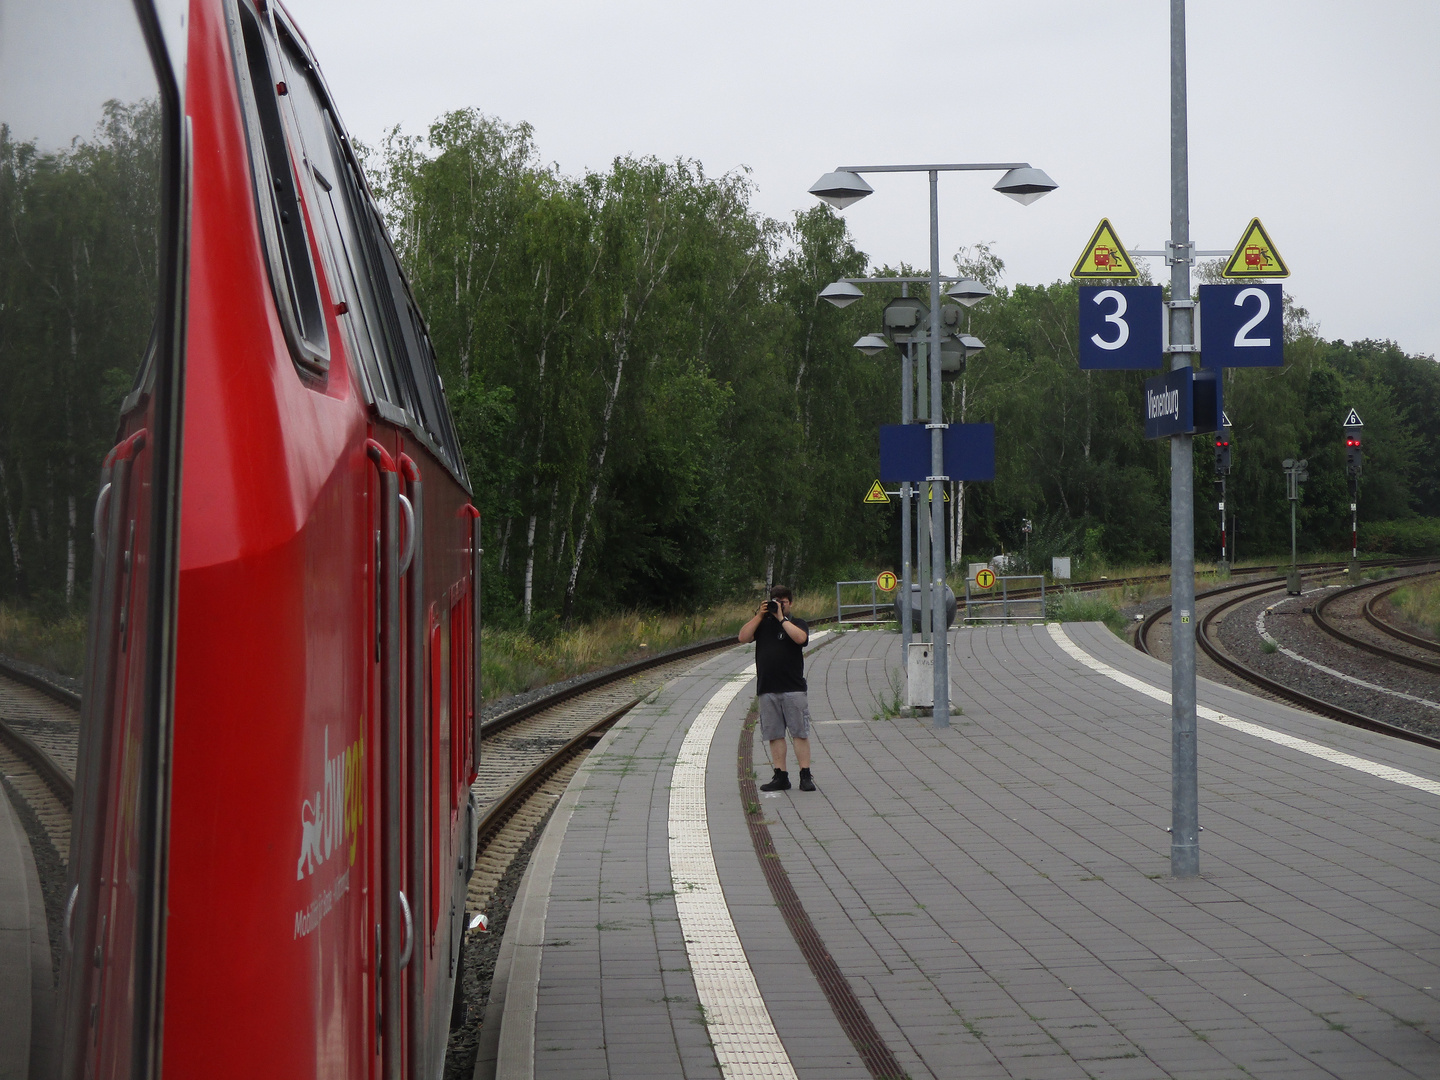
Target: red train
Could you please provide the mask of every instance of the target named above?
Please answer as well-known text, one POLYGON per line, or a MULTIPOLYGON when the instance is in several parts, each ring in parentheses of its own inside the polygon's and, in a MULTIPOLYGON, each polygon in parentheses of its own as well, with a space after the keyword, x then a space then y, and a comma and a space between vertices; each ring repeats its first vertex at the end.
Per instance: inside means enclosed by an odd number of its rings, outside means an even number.
MULTIPOLYGON (((106 244, 126 221, 153 222, 153 251, 123 283, 100 278, 113 363, 136 371, 95 500, 91 614, 61 995, 64 1077, 433 1077, 441 1075, 463 941, 465 885, 474 859, 473 783, 478 755, 479 521, 429 337, 361 169, 304 37, 272 0, 77 0, 47 15, 40 4, 14 18, 6 58, 28 52, 45 87, 94 101, 106 135, 88 160, 66 151, 91 185, 108 182, 106 244)), ((27 113, 10 98, 4 120, 19 138, 27 113)), ((126 273, 125 244, 115 243, 112 269, 126 273)), ((32 120, 43 152, 48 117, 32 120)))

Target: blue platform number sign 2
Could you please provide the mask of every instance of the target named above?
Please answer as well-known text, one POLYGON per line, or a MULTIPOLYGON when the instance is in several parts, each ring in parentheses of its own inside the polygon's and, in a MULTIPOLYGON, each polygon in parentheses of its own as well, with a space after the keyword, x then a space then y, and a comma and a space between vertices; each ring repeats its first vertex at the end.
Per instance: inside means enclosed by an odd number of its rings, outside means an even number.
POLYGON ((1160 368, 1163 355, 1162 326, 1162 289, 1158 286, 1081 286, 1079 310, 1079 360, 1081 369, 1120 370, 1139 370, 1160 368))
POLYGON ((1202 364, 1207 368, 1283 366, 1283 292, 1280 284, 1247 284, 1201 285, 1199 289, 1202 364))

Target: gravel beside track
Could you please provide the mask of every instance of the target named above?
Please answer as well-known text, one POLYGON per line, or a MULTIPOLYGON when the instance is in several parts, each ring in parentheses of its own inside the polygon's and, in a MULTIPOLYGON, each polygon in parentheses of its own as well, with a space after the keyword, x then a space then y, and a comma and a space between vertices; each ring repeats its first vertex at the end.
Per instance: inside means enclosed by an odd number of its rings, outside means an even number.
MULTIPOLYGON (((1440 738, 1440 675, 1412 668, 1348 646, 1315 626, 1309 611, 1327 590, 1308 587, 1300 597, 1270 595, 1238 606, 1225 616, 1217 636, 1227 652, 1254 670, 1316 698, 1367 716, 1440 738), (1268 652, 1255 624, 1262 610, 1266 613, 1265 630, 1283 647, 1311 661, 1354 678, 1433 703, 1428 705, 1351 683, 1299 661, 1281 651, 1268 652)), ((1355 621, 1346 621, 1345 630, 1355 632, 1355 621)), ((1336 615, 1333 605, 1327 614, 1336 615)))
MULTIPOLYGON (((1325 632, 1311 617, 1316 603, 1350 584, 1345 574, 1330 574, 1305 579, 1301 597, 1287 597, 1283 582, 1263 591, 1259 585, 1251 597, 1229 608, 1210 625, 1211 640, 1235 660, 1262 675, 1326 703, 1432 737, 1440 737, 1440 674, 1424 671, 1358 649, 1325 632), (1255 622, 1264 611, 1266 631, 1280 648, 1268 647, 1255 622), (1383 690, 1364 686, 1318 669, 1317 664, 1383 690)), ((1373 587, 1340 596, 1326 608, 1326 617, 1345 631, 1388 649, 1396 644, 1419 656, 1423 651, 1394 641, 1364 622, 1361 612, 1365 601, 1401 578, 1434 572, 1433 564, 1377 580, 1373 587)), ((1197 649, 1197 675, 1273 700, 1276 696, 1225 669, 1197 649)), ((1149 639, 1152 651, 1163 660, 1169 660, 1169 615, 1153 626, 1149 639)), ((1235 592, 1197 599, 1197 624, 1218 605, 1235 598, 1235 592)))

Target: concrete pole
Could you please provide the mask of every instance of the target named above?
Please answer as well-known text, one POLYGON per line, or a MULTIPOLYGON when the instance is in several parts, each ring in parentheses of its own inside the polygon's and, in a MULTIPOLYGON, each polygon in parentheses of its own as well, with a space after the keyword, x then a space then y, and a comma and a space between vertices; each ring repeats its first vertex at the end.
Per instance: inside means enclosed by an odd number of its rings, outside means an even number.
MULTIPOLYGON (((1172 783, 1171 876, 1185 879, 1199 875, 1199 849, 1194 590, 1193 435, 1182 434, 1171 437, 1172 500, 1171 513, 1172 644, 1172 783)), ((1171 345, 1191 345, 1195 339, 1191 299, 1188 203, 1188 134, 1185 11, 1184 0, 1171 0, 1171 231, 1172 235, 1171 300, 1183 304, 1169 309, 1171 345)), ((1173 353, 1172 371, 1191 366, 1192 352, 1173 353)))
POLYGON ((938 219, 938 172, 932 168, 929 172, 930 194, 930 246, 931 250, 930 283, 930 350, 929 360, 931 455, 931 497, 929 506, 931 527, 932 653, 934 668, 934 693, 933 726, 938 729, 949 727, 948 632, 945 599, 945 523, 943 503, 944 463, 940 357, 941 325, 940 257, 938 219))

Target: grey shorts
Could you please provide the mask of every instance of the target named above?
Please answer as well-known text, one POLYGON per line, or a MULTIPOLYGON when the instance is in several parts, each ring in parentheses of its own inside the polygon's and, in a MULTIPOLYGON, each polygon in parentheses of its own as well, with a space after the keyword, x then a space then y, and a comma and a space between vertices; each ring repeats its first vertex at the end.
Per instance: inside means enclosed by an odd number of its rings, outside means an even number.
POLYGON ((761 735, 767 741, 783 739, 788 731, 791 739, 808 739, 810 732, 810 718, 806 691, 762 694, 758 696, 759 720, 761 735))

